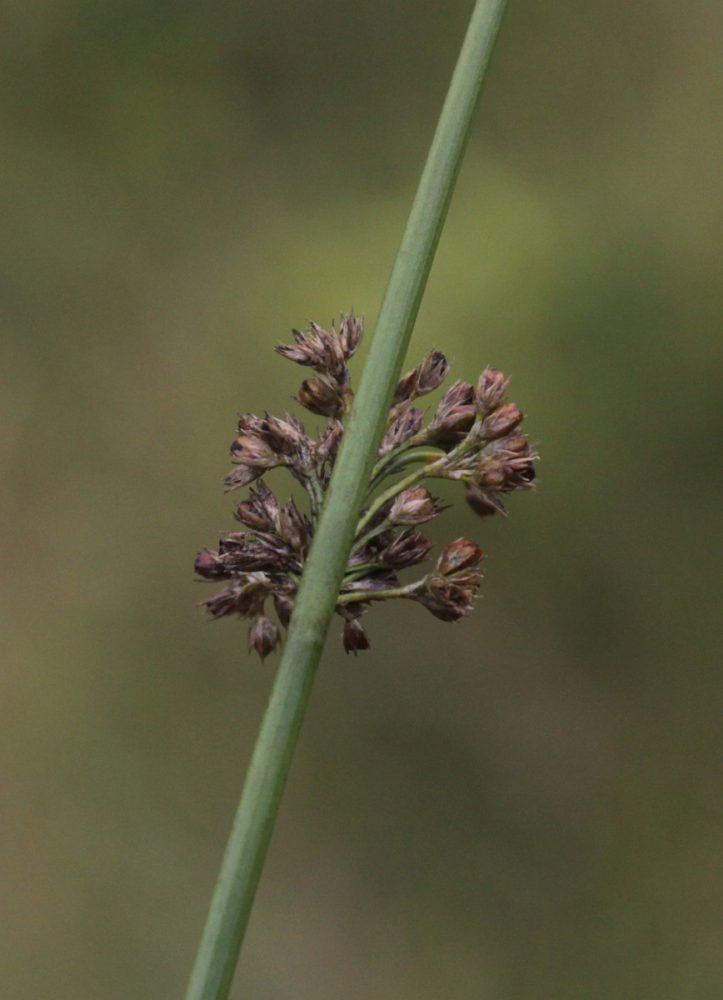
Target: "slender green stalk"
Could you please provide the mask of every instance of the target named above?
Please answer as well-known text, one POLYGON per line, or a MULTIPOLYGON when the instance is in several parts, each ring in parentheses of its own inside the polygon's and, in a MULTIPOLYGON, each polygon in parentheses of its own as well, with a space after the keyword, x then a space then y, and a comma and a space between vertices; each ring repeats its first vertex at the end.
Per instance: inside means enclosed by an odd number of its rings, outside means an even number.
POLYGON ((301 723, 341 583, 392 395, 400 372, 469 135, 481 87, 505 5, 504 0, 477 0, 449 89, 380 312, 376 330, 298 594, 287 641, 252 758, 187 991, 185 1000, 222 1000, 227 997, 301 723))
POLYGON ((369 488, 370 492, 380 483, 382 479, 395 474, 407 465, 418 461, 431 462, 442 457, 446 454, 443 450, 435 448, 421 448, 410 446, 411 447, 398 449, 387 462, 380 460, 373 469, 371 483, 369 488))

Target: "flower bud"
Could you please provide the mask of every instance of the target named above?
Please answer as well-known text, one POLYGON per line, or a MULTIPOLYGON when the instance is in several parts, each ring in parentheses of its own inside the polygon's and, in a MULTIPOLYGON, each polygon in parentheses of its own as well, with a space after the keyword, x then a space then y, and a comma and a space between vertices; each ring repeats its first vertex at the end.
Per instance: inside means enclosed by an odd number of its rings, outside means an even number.
POLYGON ((346 411, 346 399, 347 393, 333 379, 323 376, 318 376, 305 380, 300 387, 297 399, 308 410, 319 415, 335 418, 342 417, 346 411))
POLYGON ((355 316, 353 313, 341 318, 339 333, 339 338, 346 361, 354 355, 363 337, 364 331, 364 323, 363 318, 355 316))
POLYGON ((249 649, 254 649, 263 660, 278 645, 280 638, 278 628, 270 618, 264 614, 257 614, 253 620, 248 632, 249 649))
POLYGON ((457 381, 447 391, 442 398, 434 418, 429 427, 430 439, 438 441, 454 441, 459 439, 470 430, 476 418, 475 395, 473 386, 463 381, 457 381))
POLYGON ((379 560, 384 566, 394 569, 402 569, 416 564, 424 560, 432 546, 432 542, 420 532, 407 529, 399 534, 392 542, 383 549, 379 556, 379 560))
POLYGON ((500 405, 485 418, 480 429, 480 435, 483 439, 492 440, 503 437, 513 431, 523 420, 523 413, 515 403, 509 402, 500 405))
POLYGON ((284 357, 301 365, 312 367, 320 373, 329 374, 336 378, 341 378, 346 372, 343 346, 340 338, 335 331, 329 332, 312 322, 306 334, 296 330, 291 331, 295 341, 295 345, 279 345, 274 349, 284 357))
POLYGON ((343 632, 343 643, 346 653, 354 653, 354 656, 360 650, 365 650, 369 648, 370 644, 366 631, 358 619, 354 618, 346 620, 343 632))
POLYGON ((334 462, 343 436, 344 428, 343 424, 338 420, 332 420, 327 426, 320 438, 316 453, 317 457, 320 462, 329 461, 334 462))
POLYGON ((288 627, 293 610, 294 604, 293 598, 287 594, 280 593, 275 591, 273 594, 273 600, 275 609, 281 623, 285 628, 288 627))
POLYGON ((446 577, 478 565, 483 558, 483 551, 473 542, 464 538, 459 538, 445 547, 437 562, 437 571, 446 577))
POLYGON ((480 376, 476 387, 475 398, 478 409, 482 413, 489 413, 497 407, 503 400, 509 381, 500 370, 492 367, 487 367, 480 376))
POLYGON ((388 518, 393 524, 406 525, 415 525, 424 523, 431 520, 441 512, 442 508, 425 487, 421 486, 416 486, 408 489, 399 494, 394 501, 389 511, 388 518))
POLYGON ((224 487, 226 492, 230 492, 234 490, 245 486, 257 479, 263 474, 263 467, 255 468, 245 465, 240 465, 224 478, 224 487))
POLYGON ((308 547, 309 533, 302 517, 292 498, 280 511, 278 532, 280 537, 289 544, 295 552, 305 552, 308 547))
POLYGON ((476 471, 476 482, 484 489, 491 491, 502 491, 505 487, 507 479, 507 471, 504 463, 501 459, 485 459, 479 466, 476 471))
POLYGON ((278 457, 268 444, 260 436, 253 434, 240 434, 232 443, 230 449, 232 461, 245 465, 253 469, 260 469, 269 468, 279 464, 278 457))
POLYGON ((440 386, 449 372, 450 366, 444 354, 438 351, 432 351, 418 367, 416 394, 422 396, 432 392, 440 386))
POLYGON ((220 556, 218 552, 209 549, 205 549, 197 554, 194 564, 194 568, 197 574, 205 579, 219 579, 224 578, 227 574, 220 556))
POLYGON ((480 574, 470 573, 459 577, 432 576, 427 580, 426 586, 413 595, 413 598, 422 604, 436 617, 444 621, 457 621, 471 611, 481 582, 480 574))
POLYGON ((394 420, 384 437, 378 454, 382 456, 398 447, 420 430, 424 415, 420 409, 412 408, 404 412, 394 420))

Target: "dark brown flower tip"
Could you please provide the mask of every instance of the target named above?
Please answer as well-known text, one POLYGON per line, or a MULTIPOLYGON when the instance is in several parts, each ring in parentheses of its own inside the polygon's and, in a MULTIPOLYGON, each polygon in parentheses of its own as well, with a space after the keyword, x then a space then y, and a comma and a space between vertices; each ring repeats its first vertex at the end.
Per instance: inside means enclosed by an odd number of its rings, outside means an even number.
POLYGON ((378 452, 379 456, 383 456, 407 441, 420 430, 423 420, 423 412, 415 407, 405 411, 394 420, 384 437, 378 452))
POLYGON ((248 632, 249 650, 254 649, 260 656, 262 660, 280 643, 280 633, 274 622, 264 614, 258 614, 254 618, 248 632))
POLYGON ((379 561, 386 567, 396 570, 407 568, 424 561, 432 546, 432 542, 421 532, 408 528, 400 532, 395 539, 383 549, 379 555, 379 561))
POLYGON ((479 565, 484 556, 482 549, 473 542, 464 538, 460 538, 447 545, 440 555, 437 562, 437 572, 445 576, 449 576, 479 565))
POLYGON ((288 627, 294 607, 294 599, 288 594, 282 593, 278 591, 274 591, 273 595, 273 603, 280 622, 286 628, 288 627))
POLYGON ((303 425, 298 418, 290 414, 286 413, 283 419, 266 414, 260 419, 258 432, 275 453, 286 456, 296 463, 313 450, 313 443, 306 433, 303 425))
POLYGON ((364 331, 364 324, 363 317, 357 317, 353 312, 347 315, 342 315, 340 322, 339 337, 345 359, 348 360, 354 355, 363 337, 364 331))
POLYGON ((432 351, 422 362, 418 367, 418 374, 416 392, 418 396, 429 394, 439 387, 448 375, 450 366, 444 354, 438 351, 432 351))
POLYGON ((247 466, 251 469, 258 469, 262 470, 273 467, 280 463, 277 455, 260 435, 244 433, 238 435, 232 443, 230 449, 231 458, 233 462, 247 466))
POLYGON ((463 381, 457 381, 447 391, 441 400, 434 418, 429 426, 430 439, 445 442, 452 442, 460 440, 471 428, 476 418, 475 391, 472 385, 463 381))
POLYGON ((475 475, 476 483, 488 492, 511 492, 517 490, 533 488, 536 475, 534 463, 537 456, 532 450, 526 437, 520 434, 514 434, 492 442, 482 451, 475 475))
POLYGON ((343 417, 346 412, 349 403, 350 391, 347 386, 342 386, 332 378, 321 375, 305 380, 301 385, 297 398, 299 403, 312 412, 316 414, 333 418, 343 417))
POLYGON ((272 532, 277 530, 279 523, 279 504, 272 492, 261 479, 258 479, 256 490, 251 489, 249 497, 238 504, 234 516, 242 523, 252 529, 264 532, 272 532))
POLYGON ((225 589, 202 603, 209 614, 214 619, 236 613, 242 616, 248 616, 258 613, 262 610, 264 600, 269 596, 273 588, 272 580, 265 572, 250 572, 233 580, 225 589))
POLYGON ((401 404, 411 400, 417 396, 423 396, 435 390, 445 379, 449 371, 449 365, 445 356, 440 351, 432 351, 420 364, 403 375, 397 385, 393 399, 393 407, 397 407, 401 404))
POLYGON ((343 437, 344 430, 344 426, 342 422, 338 420, 332 420, 323 431, 316 449, 317 458, 320 463, 327 462, 334 463, 343 437))
POLYGON ((245 465, 241 465, 224 478, 224 488, 226 492, 230 492, 248 485, 260 477, 264 473, 264 468, 252 468, 245 465))
POLYGON ((355 656, 359 650, 366 650, 370 648, 369 640, 366 632, 360 621, 356 618, 350 618, 345 623, 343 633, 343 643, 346 654, 353 653, 355 656))
POLYGON ((394 525, 418 525, 431 520, 435 517, 444 509, 424 486, 415 486, 404 491, 397 496, 392 504, 387 517, 394 525))
POLYGON ((223 561, 217 551, 208 549, 204 549, 197 554, 194 564, 195 572, 204 579, 213 580, 225 578, 228 574, 223 564, 223 561))
POLYGON ((472 510, 480 517, 490 516, 496 513, 500 513, 506 516, 507 511, 499 497, 490 494, 486 492, 476 484, 469 484, 466 488, 465 499, 472 510))
POLYGON ((493 367, 487 367, 480 376, 476 388, 475 397, 477 406, 481 414, 490 413, 502 402, 510 380, 500 371, 493 367))
POLYGON ((472 610, 481 581, 481 574, 473 572, 460 573, 450 577, 434 576, 428 579, 424 588, 414 594, 414 598, 438 618, 444 621, 458 621, 472 610))
POLYGON ((291 345, 279 345, 274 349, 282 356, 301 365, 311 367, 320 373, 329 374, 336 379, 345 377, 346 369, 345 365, 344 346, 340 337, 335 331, 328 332, 312 321, 306 334, 296 330, 291 331, 296 344, 291 345))
POLYGON ((508 402, 500 405, 487 416, 483 421, 480 428, 480 437, 486 440, 495 440, 511 433, 523 421, 523 414, 519 407, 514 402, 508 402))
POLYGON ((308 552, 312 534, 310 525, 300 513, 292 498, 280 511, 278 534, 293 550, 303 556, 308 552))

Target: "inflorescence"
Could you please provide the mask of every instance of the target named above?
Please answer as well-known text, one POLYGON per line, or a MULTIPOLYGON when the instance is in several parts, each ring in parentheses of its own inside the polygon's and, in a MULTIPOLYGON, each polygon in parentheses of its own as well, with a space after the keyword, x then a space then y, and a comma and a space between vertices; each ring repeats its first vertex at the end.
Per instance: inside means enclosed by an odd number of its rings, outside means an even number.
MULTIPOLYGON (((475 385, 459 380, 446 391, 429 423, 413 402, 437 389, 448 375, 449 365, 443 353, 434 351, 398 381, 352 550, 335 609, 344 620, 343 643, 347 653, 370 648, 361 619, 373 602, 397 598, 413 599, 443 621, 457 621, 471 610, 481 584, 483 552, 474 542, 461 537, 444 547, 433 569, 410 583, 401 584, 398 573, 426 561, 433 543, 418 529, 445 509, 422 483, 436 478, 463 482, 469 507, 481 517, 505 512, 502 495, 534 486, 536 455, 520 428, 524 416, 516 404, 505 399, 509 380, 496 368, 486 367, 475 385), (388 477, 392 485, 380 489, 388 477)), ((281 627, 287 626, 353 399, 347 363, 357 350, 363 335, 363 319, 351 314, 326 331, 313 322, 307 332, 293 331, 294 344, 275 347, 280 355, 315 372, 303 381, 296 400, 309 411, 328 420, 318 438, 311 437, 297 417, 242 414, 230 453, 236 468, 225 478, 227 492, 255 483, 233 514, 246 529, 225 534, 217 549, 203 549, 196 558, 195 570, 206 581, 229 581, 224 589, 202 603, 213 619, 236 613, 251 620, 248 644, 264 658, 282 641, 279 626, 265 611, 272 604, 281 627), (309 496, 309 514, 301 513, 292 498, 282 506, 262 478, 268 470, 285 466, 309 496)))

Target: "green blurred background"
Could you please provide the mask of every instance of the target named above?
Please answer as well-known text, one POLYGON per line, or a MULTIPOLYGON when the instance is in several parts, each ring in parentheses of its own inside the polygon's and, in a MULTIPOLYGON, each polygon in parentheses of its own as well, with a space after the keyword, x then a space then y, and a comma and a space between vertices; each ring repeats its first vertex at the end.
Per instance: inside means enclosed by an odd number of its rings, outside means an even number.
MULTIPOLYGON (((472 534, 489 552, 483 600, 469 621, 444 626, 412 604, 369 615, 373 651, 353 659, 330 639, 290 778, 233 995, 261 1000, 712 1000, 723 992, 717 913, 719 664, 720 463, 715 449, 720 417, 722 7, 706 2, 523 2, 511 3, 409 355, 412 363, 433 346, 453 357, 456 377, 473 378, 489 362, 506 370, 543 457, 537 494, 513 498, 511 519, 481 522, 457 504, 436 538, 472 534)), ((373 323, 471 5, 399 2, 211 3, 8 1, 0 41, 2 390, 0 421, 3 610, 2 737, 3 999, 169 1000, 182 994, 274 666, 247 656, 243 625, 203 621, 191 567, 194 552, 234 524, 221 484, 237 411, 287 408, 298 373, 270 350, 291 328, 354 307, 373 323)))

